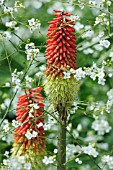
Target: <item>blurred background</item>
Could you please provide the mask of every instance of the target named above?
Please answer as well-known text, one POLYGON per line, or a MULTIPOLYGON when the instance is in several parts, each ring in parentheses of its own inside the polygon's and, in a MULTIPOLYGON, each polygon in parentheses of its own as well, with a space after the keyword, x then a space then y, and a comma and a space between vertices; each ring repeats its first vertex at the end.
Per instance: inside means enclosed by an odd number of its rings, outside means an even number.
MULTIPOLYGON (((54 16, 53 9, 64 10, 71 13, 75 16, 75 31, 77 47, 77 62, 78 68, 91 67, 95 62, 101 68, 103 60, 107 63, 105 67, 106 75, 106 80, 105 85, 98 84, 98 80, 92 80, 89 76, 81 80, 80 79, 81 85, 77 100, 75 102, 72 109, 69 114, 68 129, 72 135, 67 134, 67 169, 72 170, 95 170, 99 169, 97 164, 102 165, 102 157, 105 155, 112 155, 112 139, 113 133, 112 129, 113 125, 112 120, 113 119, 112 108, 108 114, 106 110, 108 98, 107 92, 113 87, 113 64, 110 57, 110 54, 113 50, 113 39, 112 35, 113 31, 113 2, 109 5, 107 0, 105 1, 94 1, 66 0, 62 1, 48 0, 21 0, 15 5, 16 1, 10 1, 6 0, 3 5, 0 6, 0 115, 1 121, 5 114, 6 114, 0 129, 0 162, 5 158, 4 153, 12 148, 13 136, 12 120, 15 120, 16 106, 18 96, 22 94, 22 88, 20 87, 17 93, 15 93, 17 85, 12 80, 12 73, 23 72, 25 75, 23 79, 23 74, 19 73, 17 79, 22 80, 24 85, 28 87, 36 87, 42 84, 43 80, 41 76, 44 70, 45 64, 46 66, 45 52, 47 36, 46 35, 49 26, 47 22, 51 21, 54 16), (97 148, 99 155, 95 160, 87 155, 83 154, 79 155, 82 162, 80 164, 75 161, 75 158, 78 153, 77 148, 78 143, 82 146, 86 146, 90 143, 97 148), (32 43, 31 42, 35 44, 35 47, 39 49, 38 57, 31 64, 31 61, 27 59, 26 44, 32 43), (95 25, 96 17, 103 13, 105 13, 105 21, 111 24, 101 23, 95 25), (106 36, 110 43, 109 49, 102 46, 99 46, 99 41, 106 36), (30 23, 31 18, 37 19, 39 28, 32 29, 30 23), (4 6, 13 8, 13 12, 4 12, 4 6), (14 25, 8 25, 9 21, 14 21, 14 25), (98 120, 98 122, 94 122, 98 120), (75 152, 71 151, 75 150, 75 152)), ((57 140, 56 136, 57 126, 57 122, 51 117, 46 117, 45 126, 46 124, 47 146, 48 155, 55 155, 54 151, 57 147, 57 140)), ((45 108, 51 112, 48 101, 45 101, 45 108)), ((55 166, 49 163, 48 168, 50 170, 55 170, 55 166)), ((104 170, 109 169, 106 165, 104 170)), ((45 96, 44 92, 41 93, 45 96)))

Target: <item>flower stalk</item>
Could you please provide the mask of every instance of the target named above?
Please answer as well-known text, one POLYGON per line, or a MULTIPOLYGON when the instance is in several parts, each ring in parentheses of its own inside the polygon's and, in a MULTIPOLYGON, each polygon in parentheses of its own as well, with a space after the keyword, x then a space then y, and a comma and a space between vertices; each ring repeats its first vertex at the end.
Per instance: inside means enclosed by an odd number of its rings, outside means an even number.
POLYGON ((14 142, 12 152, 12 156, 19 156, 23 155, 26 157, 27 161, 31 163, 32 169, 35 170, 41 169, 43 170, 46 168, 45 167, 42 162, 43 157, 45 154, 45 139, 44 126, 43 128, 44 123, 43 112, 44 104, 42 103, 44 99, 40 93, 42 89, 43 88, 39 87, 38 88, 26 90, 24 95, 20 96, 19 96, 16 113, 16 119, 19 123, 19 126, 15 129, 14 134, 14 142))
POLYGON ((50 101, 53 105, 55 110, 57 110, 59 114, 59 123, 60 121, 58 128, 58 158, 57 169, 60 170, 65 170, 66 168, 66 134, 67 118, 67 114, 71 107, 77 95, 79 88, 79 83, 76 79, 73 74, 68 78, 64 78, 64 72, 71 70, 69 69, 75 70, 77 69, 76 60, 76 41, 75 34, 73 26, 74 26, 74 22, 70 19, 71 14, 64 11, 56 10, 54 10, 56 18, 54 18, 50 23, 49 21, 50 26, 48 30, 47 36, 48 36, 46 52, 46 58, 47 62, 46 71, 45 91, 50 101))

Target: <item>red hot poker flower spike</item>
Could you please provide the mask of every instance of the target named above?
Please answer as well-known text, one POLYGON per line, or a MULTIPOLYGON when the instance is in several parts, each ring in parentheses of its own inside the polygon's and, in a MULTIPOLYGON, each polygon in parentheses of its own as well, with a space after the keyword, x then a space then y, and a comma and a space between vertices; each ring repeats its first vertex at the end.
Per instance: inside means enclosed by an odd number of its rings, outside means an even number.
POLYGON ((18 100, 16 116, 17 116, 16 120, 23 124, 22 125, 16 128, 14 132, 14 146, 19 147, 19 144, 21 144, 21 151, 22 153, 26 153, 27 150, 30 149, 34 152, 35 152, 38 150, 39 153, 43 153, 45 146, 45 135, 43 126, 44 122, 44 119, 42 115, 43 113, 44 104, 42 103, 44 99, 40 93, 40 92, 42 89, 43 88, 39 87, 34 89, 29 89, 24 95, 20 96, 18 100))
POLYGON ((74 32, 74 27, 73 29, 74 22, 68 18, 66 17, 71 16, 71 14, 67 12, 58 10, 54 10, 56 18, 52 18, 54 19, 50 22, 49 21, 50 26, 48 30, 47 36, 48 36, 46 52, 46 57, 47 63, 46 74, 53 77, 59 76, 57 75, 63 76, 63 68, 69 67, 70 68, 77 69, 76 60, 76 40, 74 32))

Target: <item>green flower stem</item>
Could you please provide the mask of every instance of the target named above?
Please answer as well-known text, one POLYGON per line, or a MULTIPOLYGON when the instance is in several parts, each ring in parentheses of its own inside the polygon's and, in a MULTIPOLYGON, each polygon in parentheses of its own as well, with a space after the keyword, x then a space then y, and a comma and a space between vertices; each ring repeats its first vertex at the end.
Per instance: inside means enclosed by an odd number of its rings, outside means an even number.
POLYGON ((58 151, 57 166, 57 170, 66 170, 66 129, 67 115, 66 110, 61 108, 62 109, 57 110, 59 111, 59 120, 60 122, 58 128, 58 140, 59 138, 58 143, 58 151), (63 117, 61 116, 64 115, 63 117))

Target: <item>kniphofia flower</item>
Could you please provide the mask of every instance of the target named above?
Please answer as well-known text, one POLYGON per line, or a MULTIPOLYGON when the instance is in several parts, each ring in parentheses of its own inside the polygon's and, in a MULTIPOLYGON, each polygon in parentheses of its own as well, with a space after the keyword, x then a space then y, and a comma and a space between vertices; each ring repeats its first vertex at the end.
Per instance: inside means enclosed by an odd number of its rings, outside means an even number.
POLYGON ((63 72, 72 69, 76 70, 77 69, 76 58, 76 43, 75 32, 73 26, 74 26, 74 22, 70 19, 71 14, 67 12, 58 10, 54 10, 56 18, 53 18, 53 20, 49 22, 50 26, 48 30, 47 36, 48 36, 46 51, 46 55, 47 65, 45 75, 46 73, 47 78, 45 84, 45 90, 47 95, 49 96, 51 103, 53 103, 55 108, 61 106, 69 108, 73 102, 76 96, 79 89, 79 83, 74 77, 72 73, 69 79, 64 79, 64 75, 63 72))
POLYGON ((26 90, 24 95, 19 96, 18 101, 16 112, 16 120, 20 122, 22 124, 16 128, 14 132, 14 142, 12 151, 12 155, 16 156, 17 155, 25 155, 29 161, 29 156, 32 157, 32 162, 35 158, 35 163, 34 163, 38 170, 38 166, 42 167, 41 157, 42 155, 42 158, 45 153, 45 139, 44 126, 43 128, 44 123, 43 110, 44 106, 43 101, 44 99, 40 93, 42 89, 43 88, 39 87, 37 88, 26 90))

